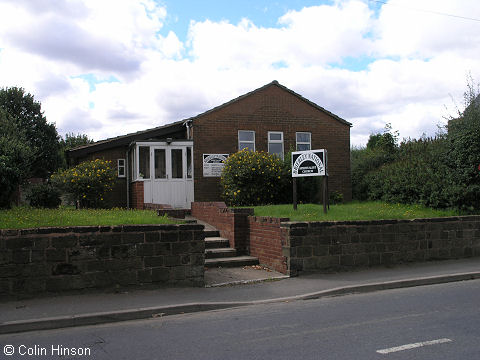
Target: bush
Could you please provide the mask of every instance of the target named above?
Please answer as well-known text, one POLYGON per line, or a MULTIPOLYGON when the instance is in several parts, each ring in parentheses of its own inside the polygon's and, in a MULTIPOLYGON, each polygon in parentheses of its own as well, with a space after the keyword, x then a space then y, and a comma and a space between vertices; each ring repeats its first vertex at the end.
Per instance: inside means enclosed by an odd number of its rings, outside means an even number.
POLYGON ((417 140, 410 140, 402 142, 397 153, 395 160, 382 166, 376 170, 369 173, 364 177, 363 182, 369 185, 366 194, 370 200, 380 200, 395 203, 411 204, 416 203, 431 207, 448 207, 446 192, 446 175, 447 171, 445 158, 445 141, 443 137, 425 138, 417 140))
POLYGON ((372 176, 375 177, 375 174, 383 165, 391 163, 395 160, 398 150, 398 131, 393 131, 391 125, 387 124, 382 135, 379 133, 370 135, 366 148, 353 148, 351 151, 351 163, 352 185, 352 197, 357 200, 366 200, 373 197, 369 197, 370 191, 375 191, 379 190, 372 186, 370 182, 372 176))
POLYGON ((446 133, 441 133, 434 138, 409 139, 404 141, 393 151, 390 145, 385 147, 383 143, 391 144, 390 140, 382 142, 378 135, 372 135, 366 149, 352 149, 352 183, 354 198, 359 199, 380 200, 394 203, 419 204, 435 208, 455 208, 464 212, 479 212, 480 206, 480 88, 470 83, 464 99, 466 108, 462 111, 457 109, 457 116, 449 119, 446 133))
POLYGON ((480 92, 478 88, 473 85, 472 79, 467 91, 464 95, 465 109, 463 112, 459 112, 459 117, 450 119, 448 126, 447 142, 448 162, 450 169, 449 173, 450 195, 454 206, 465 211, 471 211, 480 210, 480 99, 480 92))
POLYGON ((48 183, 40 184, 32 185, 29 189, 26 198, 29 202, 32 207, 47 208, 57 208, 61 204, 61 200, 60 196, 61 194, 59 189, 48 183))
POLYGON ((10 207, 13 196, 18 188, 24 181, 27 176, 31 161, 31 150, 26 143, 24 132, 15 122, 13 118, 0 108, 0 199, 0 208, 6 208, 10 207))
POLYGON ((116 179, 116 172, 110 161, 97 159, 92 161, 85 161, 73 168, 64 170, 52 175, 52 182, 71 195, 79 202, 82 208, 100 208, 104 202, 104 197, 107 192, 112 190, 114 184, 116 179))
POLYGON ((334 191, 329 193, 329 204, 334 205, 340 204, 343 203, 344 199, 344 197, 342 193, 338 191, 334 191))
POLYGON ((251 206, 255 205, 274 204, 286 202, 291 191, 291 176, 288 169, 283 161, 275 155, 272 155, 265 152, 251 152, 245 149, 230 156, 226 161, 221 177, 222 195, 225 201, 228 205, 241 206, 246 205, 251 206))

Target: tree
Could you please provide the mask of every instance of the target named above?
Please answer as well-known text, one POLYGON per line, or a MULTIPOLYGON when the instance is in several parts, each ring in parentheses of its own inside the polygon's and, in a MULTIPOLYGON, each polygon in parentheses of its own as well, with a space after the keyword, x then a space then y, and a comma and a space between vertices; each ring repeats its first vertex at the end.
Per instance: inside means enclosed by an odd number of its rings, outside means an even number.
POLYGON ((393 131, 390 124, 386 124, 383 133, 378 133, 370 135, 366 148, 352 148, 351 153, 352 191, 353 198, 359 200, 367 200, 372 190, 379 190, 377 189, 371 189, 371 185, 372 175, 379 169, 386 164, 392 163, 395 159, 398 151, 398 131, 393 131))
POLYGON ((367 149, 374 150, 381 150, 387 152, 394 153, 398 147, 398 138, 399 134, 398 130, 396 131, 392 131, 392 127, 390 123, 386 124, 384 129, 383 134, 378 133, 374 134, 371 134, 367 143, 367 149))
POLYGON ((467 84, 467 90, 464 94, 464 99, 465 109, 462 111, 458 111, 458 118, 451 118, 448 124, 447 142, 448 152, 448 162, 450 169, 449 184, 450 182, 450 195, 454 206, 464 210, 471 211, 480 209, 480 96, 479 85, 475 86, 471 77, 467 84))
POLYGON ((26 177, 30 168, 32 156, 31 150, 27 144, 25 133, 7 112, 0 108, 0 208, 9 207, 13 193, 18 189, 18 187, 26 177))
POLYGON ((32 157, 30 162, 31 166, 29 167, 27 177, 41 177, 46 178, 57 169, 61 162, 59 139, 55 125, 48 123, 41 109, 41 104, 35 100, 33 95, 26 93, 23 88, 13 87, 0 89, 0 109, 3 109, 24 133, 22 140, 30 148, 32 157))
POLYGON ((92 143, 95 142, 91 139, 85 134, 81 134, 79 133, 75 135, 72 131, 72 133, 67 133, 66 132, 64 140, 63 137, 60 141, 61 146, 64 151, 72 149, 83 145, 87 145, 92 143))
POLYGON ((67 168, 68 164, 67 165, 66 151, 83 145, 87 145, 93 143, 94 141, 84 134, 79 133, 75 135, 74 133, 66 133, 64 138, 60 138, 60 150, 61 164, 58 166, 61 168, 67 168))

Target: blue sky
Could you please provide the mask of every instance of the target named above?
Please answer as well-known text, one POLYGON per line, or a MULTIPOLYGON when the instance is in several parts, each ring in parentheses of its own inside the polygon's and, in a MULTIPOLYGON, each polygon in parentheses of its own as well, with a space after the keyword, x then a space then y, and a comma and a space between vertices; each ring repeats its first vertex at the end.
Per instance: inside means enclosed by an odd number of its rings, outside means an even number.
POLYGON ((46 2, 35 0, 2 0, 0 7, 0 86, 22 86, 40 100, 47 119, 54 122, 62 135, 68 132, 84 133, 97 140, 154 127, 198 114, 275 80, 352 123, 351 144, 357 146, 365 145, 370 134, 381 131, 388 122, 403 137, 433 136, 448 116, 455 113, 455 102, 461 105, 468 75, 480 80, 480 8, 477 0, 385 0, 259 1, 113 0, 53 0, 46 2), (440 14, 468 17, 464 19, 440 14))
MULTIPOLYGON (((188 34, 189 26, 192 21, 197 22, 202 22, 208 20, 216 22, 224 21, 234 24, 239 23, 242 19, 246 18, 253 22, 256 26, 266 28, 281 28, 286 25, 279 24, 278 19, 290 11, 299 11, 307 7, 332 4, 332 1, 326 0, 321 1, 309 0, 270 1, 266 0, 221 1, 217 0, 193 1, 182 0, 178 1, 172 0, 168 1, 164 0, 159 2, 166 7, 168 14, 164 27, 159 33, 167 35, 169 31, 174 31, 181 41, 186 42, 188 39, 188 34)), ((365 56, 360 57, 345 57, 339 62, 330 63, 331 66, 349 69, 355 71, 365 70, 374 59, 373 57, 365 56)), ((379 3, 371 1, 368 5, 374 12, 380 7, 379 3)), ((277 66, 284 67, 280 61, 277 66)))
POLYGON ((179 0, 159 1, 165 5, 169 14, 166 19, 165 28, 172 30, 179 36, 181 40, 186 40, 190 21, 204 21, 208 19, 212 21, 227 21, 231 23, 237 23, 243 18, 248 18, 258 26, 265 27, 280 27, 277 20, 288 11, 296 10, 300 10, 305 7, 332 3, 329 1, 302 1, 298 0, 282 1, 254 0, 228 1, 213 0, 195 1, 179 0))

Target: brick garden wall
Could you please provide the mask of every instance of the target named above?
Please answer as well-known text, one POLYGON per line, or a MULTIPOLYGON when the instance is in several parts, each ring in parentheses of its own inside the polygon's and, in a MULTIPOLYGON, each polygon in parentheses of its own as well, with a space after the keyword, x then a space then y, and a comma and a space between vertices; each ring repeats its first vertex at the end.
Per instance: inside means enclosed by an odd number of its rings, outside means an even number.
POLYGON ((144 209, 144 185, 143 181, 140 181, 136 182, 132 182, 130 185, 130 208, 139 209, 144 209))
POLYGON ((239 254, 248 253, 248 216, 253 214, 253 209, 230 209, 222 202, 193 202, 191 207, 192 215, 198 219, 204 221, 218 229, 221 236, 228 239, 230 243, 230 247, 235 248, 239 254))
POLYGON ((91 288, 103 289, 115 286, 140 286, 144 285, 165 286, 204 286, 204 239, 203 226, 194 224, 173 225, 88 226, 84 227, 46 228, 19 230, 0 230, 0 296, 12 296, 45 292, 58 292, 91 288))
POLYGON ((280 226, 282 221, 288 221, 288 219, 248 216, 249 228, 249 241, 250 255, 258 258, 260 263, 276 271, 286 274, 288 273, 287 267, 289 255, 288 248, 286 248, 287 242, 287 229, 280 226), (286 253, 283 252, 285 248, 286 253))
POLYGON ((286 219, 250 216, 247 210, 253 214, 253 209, 236 209, 246 211, 240 215, 228 210, 224 203, 192 203, 192 215, 201 219, 220 229, 227 229, 222 236, 228 238, 234 217, 247 219, 247 223, 243 230, 247 249, 250 255, 258 257, 261 264, 285 274, 296 275, 307 271, 345 270, 363 267, 427 261, 432 260, 451 259, 480 256, 480 216, 447 217, 426 219, 329 222, 290 222, 286 219))

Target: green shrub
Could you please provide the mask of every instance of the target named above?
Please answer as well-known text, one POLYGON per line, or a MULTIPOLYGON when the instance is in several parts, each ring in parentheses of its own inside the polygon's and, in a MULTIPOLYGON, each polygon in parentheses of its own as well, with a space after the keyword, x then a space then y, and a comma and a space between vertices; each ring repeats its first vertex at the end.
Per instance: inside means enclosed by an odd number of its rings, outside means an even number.
POLYGON ((12 202, 12 198, 19 186, 24 182, 31 164, 31 150, 26 143, 24 132, 15 122, 13 118, 0 108, 0 208, 9 208, 12 202))
POLYGON ((226 203, 235 206, 269 204, 276 204, 292 200, 287 200, 288 194, 291 194, 291 176, 284 162, 276 156, 263 152, 251 152, 245 149, 230 156, 226 161, 221 177, 222 195, 226 203))
POLYGON ((398 150, 398 131, 393 131, 390 124, 386 124, 383 134, 378 133, 370 135, 366 148, 353 148, 351 151, 351 163, 352 185, 352 197, 357 200, 366 200, 373 197, 369 197, 370 190, 375 192, 379 189, 374 188, 370 183, 371 177, 375 175, 379 168, 386 164, 392 163, 396 158, 398 150))
POLYGON ((401 143, 397 153, 396 159, 365 175, 363 182, 368 185, 366 193, 369 200, 380 200, 392 203, 412 204, 416 203, 435 208, 447 208, 451 206, 448 194, 448 187, 447 179, 448 170, 446 158, 445 136, 439 136, 435 138, 422 138, 418 140, 407 140, 401 143))
POLYGON ((52 175, 52 181, 65 191, 73 196, 79 202, 82 208, 98 208, 103 206, 105 194, 112 189, 116 179, 116 172, 110 161, 97 159, 90 161, 85 161, 73 168, 64 170, 52 175))
POLYGON ((344 197, 342 193, 338 191, 333 191, 329 193, 329 202, 331 205, 335 205, 343 203, 344 199, 344 197))
POLYGON ((26 198, 29 202, 31 207, 48 208, 57 208, 61 204, 61 200, 60 195, 61 195, 60 190, 52 185, 47 183, 32 185, 29 189, 26 198))
POLYGON ((464 112, 459 112, 458 118, 450 119, 448 124, 447 145, 449 171, 450 196, 455 207, 465 211, 471 211, 480 210, 480 89, 473 85, 472 79, 464 96, 465 108, 464 112))

